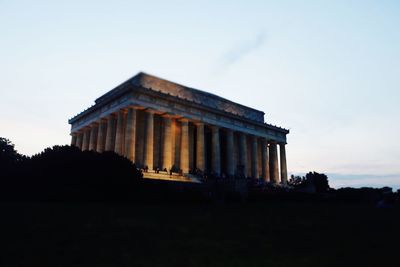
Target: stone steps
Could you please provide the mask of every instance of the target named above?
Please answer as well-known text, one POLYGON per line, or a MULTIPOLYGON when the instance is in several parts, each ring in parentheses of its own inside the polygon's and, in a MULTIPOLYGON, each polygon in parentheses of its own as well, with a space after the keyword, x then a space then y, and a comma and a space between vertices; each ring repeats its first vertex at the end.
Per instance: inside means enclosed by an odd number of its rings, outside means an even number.
POLYGON ((160 173, 150 172, 143 172, 143 178, 147 179, 166 180, 173 181, 186 182, 197 183, 201 183, 195 176, 191 175, 187 176, 189 177, 178 175, 180 174, 174 173, 171 175, 170 175, 165 172, 161 172, 160 170, 160 173))

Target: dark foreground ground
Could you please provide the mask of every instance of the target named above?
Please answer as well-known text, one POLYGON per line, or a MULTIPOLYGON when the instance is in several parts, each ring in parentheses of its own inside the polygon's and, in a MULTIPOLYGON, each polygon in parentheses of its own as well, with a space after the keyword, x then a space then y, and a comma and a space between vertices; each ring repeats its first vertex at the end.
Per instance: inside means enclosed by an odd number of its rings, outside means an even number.
POLYGON ((384 210, 363 204, 297 202, 292 200, 279 202, 231 204, 148 204, 54 203, 50 204, 36 203, 0 203, 0 222, 1 252, 0 266, 297 266, 400 266, 400 207, 384 210))

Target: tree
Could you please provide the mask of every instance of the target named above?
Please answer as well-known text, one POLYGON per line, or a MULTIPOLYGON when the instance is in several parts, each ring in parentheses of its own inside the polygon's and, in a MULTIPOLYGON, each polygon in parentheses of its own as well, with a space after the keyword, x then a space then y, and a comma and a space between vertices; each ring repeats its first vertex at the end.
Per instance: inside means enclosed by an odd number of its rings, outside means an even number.
POLYGON ((314 171, 315 172, 311 172, 307 173, 304 177, 291 175, 291 177, 289 181, 289 185, 293 186, 296 190, 297 189, 303 190, 307 188, 310 189, 305 191, 313 191, 317 193, 321 193, 328 192, 330 189, 327 175, 326 175, 322 173, 321 174, 314 171))
POLYGON ((15 146, 14 145, 10 140, 6 138, 0 137, 0 161, 2 165, 6 165, 15 163, 23 157, 15 150, 15 146))
POLYGON ((288 182, 288 184, 292 186, 296 186, 300 185, 303 181, 304 177, 298 176, 296 176, 292 174, 288 182))
POLYGON ((328 179, 327 175, 318 173, 316 172, 308 172, 305 177, 306 183, 311 183, 315 188, 317 193, 321 193, 328 192, 330 188, 329 186, 328 179))
POLYGON ((130 199, 133 191, 139 190, 142 174, 130 160, 113 152, 98 153, 91 151, 82 151, 72 146, 55 146, 51 148, 47 148, 42 152, 29 158, 21 155, 16 152, 12 143, 7 139, 1 137, 0 150, 1 154, 0 169, 0 199, 28 200, 117 200, 130 199))

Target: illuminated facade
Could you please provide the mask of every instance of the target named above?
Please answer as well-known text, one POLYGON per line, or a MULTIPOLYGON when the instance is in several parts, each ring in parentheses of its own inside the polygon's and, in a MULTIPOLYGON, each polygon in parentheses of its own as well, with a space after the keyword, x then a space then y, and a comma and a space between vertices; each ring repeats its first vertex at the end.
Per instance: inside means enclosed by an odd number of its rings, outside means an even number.
POLYGON ((212 94, 184 86, 144 73, 140 73, 97 99, 94 105, 69 120, 71 127, 72 144, 83 150, 93 150, 98 152, 113 151, 126 157, 141 167, 147 166, 150 173, 156 169, 179 169, 185 175, 194 170, 198 173, 210 173, 226 177, 243 176, 261 179, 266 181, 287 183, 286 154, 285 150, 287 130, 264 122, 264 112, 247 107, 212 94))

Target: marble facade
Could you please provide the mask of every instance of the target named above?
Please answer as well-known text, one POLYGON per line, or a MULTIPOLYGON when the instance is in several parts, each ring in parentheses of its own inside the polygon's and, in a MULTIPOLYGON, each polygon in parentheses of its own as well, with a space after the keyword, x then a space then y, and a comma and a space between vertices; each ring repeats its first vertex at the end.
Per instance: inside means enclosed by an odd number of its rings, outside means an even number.
POLYGON ((209 93, 177 84, 145 73, 140 73, 97 99, 94 105, 70 119, 72 140, 71 144, 83 150, 91 150, 99 152, 113 151, 128 158, 140 167, 147 166, 150 171, 157 169, 180 169, 184 175, 195 169, 207 173, 228 177, 242 176, 260 179, 266 182, 287 183, 287 168, 285 147, 288 130, 264 122, 264 112, 239 104, 209 93))

